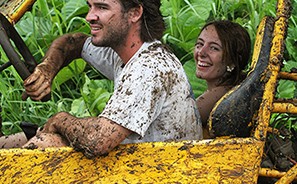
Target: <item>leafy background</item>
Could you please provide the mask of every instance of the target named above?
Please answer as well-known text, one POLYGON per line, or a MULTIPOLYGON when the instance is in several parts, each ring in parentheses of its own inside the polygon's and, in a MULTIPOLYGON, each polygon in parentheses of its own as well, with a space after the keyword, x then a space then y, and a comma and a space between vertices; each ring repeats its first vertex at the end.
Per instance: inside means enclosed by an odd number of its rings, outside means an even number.
MULTIPOLYGON (((101 112, 113 91, 113 82, 107 79, 80 59, 73 61, 70 65, 62 70, 56 77, 53 86, 52 95, 52 99, 45 103, 33 101, 29 99, 26 101, 21 101, 21 95, 24 90, 22 85, 23 81, 13 67, 9 67, 0 73, 0 88, 3 123, 2 131, 7 135, 21 131, 19 125, 21 121, 28 121, 42 126, 50 116, 61 111, 67 111, 74 115, 79 117, 88 116, 96 116, 101 112)), ((275 17, 276 0, 174 0, 161 0, 162 4, 161 10, 167 25, 167 29, 164 34, 162 41, 170 45, 182 63, 191 83, 196 98, 206 90, 205 81, 196 78, 195 73, 196 67, 193 58, 193 48, 196 42, 197 37, 203 25, 207 22, 220 19, 229 20, 237 22, 247 29, 254 44, 257 27, 261 19, 266 15, 270 15, 275 17)), ((37 62, 40 63, 51 42, 57 37, 66 33, 82 32, 89 34, 91 29, 85 19, 88 9, 85 0, 38 0, 33 6, 31 11, 26 13, 15 26, 15 27, 29 48, 37 62)), ((283 70, 289 71, 293 68, 297 67, 296 60, 297 55, 296 46, 297 33, 296 24, 296 13, 297 9, 293 9, 286 44, 284 65, 283 70)), ((276 93, 277 97, 284 98, 289 98, 296 97, 297 93, 296 88, 296 82, 290 81, 280 81, 276 93)), ((1 48, 1 64, 6 63, 8 59, 1 48)), ((285 124, 288 128, 297 127, 294 119, 285 124)), ((296 0, 292 0, 293 8, 296 4, 296 0)), ((279 115, 273 115, 272 119, 277 117, 279 115)))

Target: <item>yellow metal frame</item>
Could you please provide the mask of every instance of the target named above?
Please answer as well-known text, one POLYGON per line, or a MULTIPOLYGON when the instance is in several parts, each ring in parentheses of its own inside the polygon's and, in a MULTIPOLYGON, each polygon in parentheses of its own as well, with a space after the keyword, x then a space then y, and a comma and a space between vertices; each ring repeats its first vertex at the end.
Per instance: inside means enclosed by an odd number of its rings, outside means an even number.
POLYGON ((37 0, 0 0, 2 4, 2 5, 0 8, 0 13, 1 13, 5 16, 7 16, 10 22, 14 24, 19 21, 20 18, 24 15, 26 11, 30 10, 33 5, 36 1, 37 0))
MULTIPOLYGON (((28 150, 18 149, 0 150, 0 183, 7 183, 104 183, 173 183, 177 182, 182 183, 257 183, 258 176, 277 177, 282 177, 277 183, 289 183, 296 178, 296 166, 286 173, 260 168, 261 160, 271 113, 283 108, 281 103, 273 103, 276 84, 279 74, 281 59, 283 52, 288 17, 286 9, 290 6, 287 1, 278 1, 277 17, 274 29, 274 38, 271 50, 270 61, 268 71, 270 76, 265 86, 265 90, 258 116, 258 125, 254 132, 254 136, 246 138, 219 138, 199 141, 163 142, 120 145, 114 150, 107 155, 91 159, 86 159, 82 153, 75 151, 69 147, 28 150)), ((261 39, 257 36, 253 61, 257 63, 261 39)), ((263 19, 258 30, 258 35, 263 29, 263 19)), ((286 109, 295 109, 291 111, 297 112, 295 107, 288 106, 286 109)))
POLYGON ((220 139, 197 141, 189 141, 166 143, 161 142, 136 144, 121 145, 115 150, 111 152, 106 156, 99 157, 91 160, 87 159, 80 153, 76 152, 71 148, 53 148, 33 150, 23 150, 17 149, 6 151, 0 150, 1 183, 58 183, 62 181, 65 183, 77 183, 82 182, 91 183, 93 182, 102 183, 168 183, 177 181, 181 183, 240 183, 244 181, 248 183, 256 183, 258 175, 258 169, 261 159, 261 155, 258 149, 263 143, 259 141, 255 141, 252 137, 243 139, 220 139))

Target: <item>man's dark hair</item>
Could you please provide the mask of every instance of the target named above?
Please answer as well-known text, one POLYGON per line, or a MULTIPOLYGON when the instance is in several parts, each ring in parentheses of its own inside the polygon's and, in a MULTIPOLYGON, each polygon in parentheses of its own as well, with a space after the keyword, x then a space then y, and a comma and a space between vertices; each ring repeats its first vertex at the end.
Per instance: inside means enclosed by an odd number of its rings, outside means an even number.
POLYGON ((142 23, 141 24, 140 36, 142 41, 145 42, 153 41, 154 39, 161 40, 161 39, 166 28, 165 22, 161 13, 160 8, 161 4, 160 0, 119 0, 122 4, 124 14, 125 13, 126 13, 132 8, 137 8, 140 4, 143 8, 143 14, 141 18, 142 23))

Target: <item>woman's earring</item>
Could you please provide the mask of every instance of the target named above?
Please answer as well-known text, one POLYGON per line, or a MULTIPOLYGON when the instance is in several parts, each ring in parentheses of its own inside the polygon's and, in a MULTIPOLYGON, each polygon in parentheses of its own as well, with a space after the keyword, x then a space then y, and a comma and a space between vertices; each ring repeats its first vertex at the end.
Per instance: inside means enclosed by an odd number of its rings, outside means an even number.
POLYGON ((234 69, 234 67, 227 66, 227 70, 228 72, 232 72, 234 69))

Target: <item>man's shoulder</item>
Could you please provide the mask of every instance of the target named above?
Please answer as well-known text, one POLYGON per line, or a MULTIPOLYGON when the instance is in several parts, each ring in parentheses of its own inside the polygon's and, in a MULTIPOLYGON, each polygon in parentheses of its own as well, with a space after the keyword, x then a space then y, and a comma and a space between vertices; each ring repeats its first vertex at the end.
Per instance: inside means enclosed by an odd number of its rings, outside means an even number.
POLYGON ((156 40, 152 42, 147 42, 143 43, 145 44, 144 48, 142 52, 145 53, 149 53, 149 52, 153 53, 156 52, 160 52, 161 50, 161 54, 170 55, 174 55, 173 50, 169 45, 162 42, 158 40, 156 40))
POLYGON ((154 64, 156 63, 154 62, 161 63, 159 62, 166 63, 170 63, 175 65, 176 64, 180 65, 180 61, 179 60, 175 55, 169 45, 163 43, 160 41, 156 40, 152 42, 145 42, 144 44, 137 54, 137 57, 140 58, 146 62, 149 61, 149 63, 154 64))

